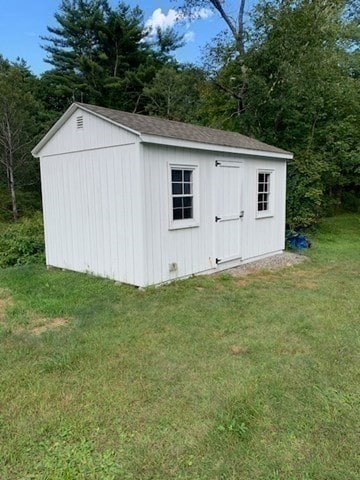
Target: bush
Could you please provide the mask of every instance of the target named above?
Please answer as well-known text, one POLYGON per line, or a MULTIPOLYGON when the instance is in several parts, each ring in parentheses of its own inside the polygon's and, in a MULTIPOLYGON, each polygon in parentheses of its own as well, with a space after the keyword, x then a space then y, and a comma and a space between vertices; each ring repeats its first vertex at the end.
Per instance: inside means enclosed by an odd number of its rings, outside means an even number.
MULTIPOLYGON (((28 190, 22 189, 17 189, 17 206, 19 217, 31 217, 37 212, 41 210, 41 196, 39 191, 28 190)), ((5 186, 0 184, 0 222, 11 222, 13 217, 12 214, 12 208, 11 197, 8 188, 5 186)))
POLYGON ((30 218, 23 219, 17 223, 2 225, 0 232, 0 268, 37 263, 43 263, 45 258, 44 251, 45 250, 42 214, 38 212, 30 218))
POLYGON ((354 191, 349 191, 347 192, 343 192, 341 201, 343 209, 346 211, 353 212, 355 213, 360 212, 360 195, 358 194, 354 191))

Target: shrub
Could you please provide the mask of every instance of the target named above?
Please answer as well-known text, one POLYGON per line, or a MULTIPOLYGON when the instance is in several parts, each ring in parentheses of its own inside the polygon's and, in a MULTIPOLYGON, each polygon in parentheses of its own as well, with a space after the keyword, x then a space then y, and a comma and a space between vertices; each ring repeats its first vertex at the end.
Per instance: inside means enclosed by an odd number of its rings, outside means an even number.
POLYGON ((25 218, 17 223, 3 225, 0 231, 0 268, 36 263, 44 263, 44 239, 42 214, 39 212, 29 218, 25 218))
POLYGON ((345 211, 356 212, 354 213, 360 212, 360 196, 358 193, 357 195, 355 191, 350 191, 346 192, 343 192, 342 197, 342 206, 345 211))
MULTIPOLYGON (((17 206, 19 217, 32 217, 35 213, 41 209, 41 199, 39 191, 27 191, 23 189, 17 189, 17 206)), ((12 210, 11 197, 7 188, 0 184, 0 222, 8 222, 12 221, 12 210)))

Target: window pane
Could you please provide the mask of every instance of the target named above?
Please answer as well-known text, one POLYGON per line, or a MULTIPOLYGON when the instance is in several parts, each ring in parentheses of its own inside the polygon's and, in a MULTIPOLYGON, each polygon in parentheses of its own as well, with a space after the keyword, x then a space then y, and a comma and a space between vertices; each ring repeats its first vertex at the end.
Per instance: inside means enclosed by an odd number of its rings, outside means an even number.
POLYGON ((182 182, 182 170, 172 170, 172 182, 182 182))
POLYGON ((181 197, 174 197, 173 200, 173 208, 182 208, 183 206, 183 198, 181 197))
POLYGON ((181 208, 177 209, 173 209, 173 220, 179 220, 183 218, 183 209, 181 208))
POLYGON ((270 185, 271 177, 271 173, 261 172, 263 173, 258 173, 258 211, 260 212, 269 211, 270 203, 269 205, 270 185))
POLYGON ((193 219, 193 170, 187 169, 175 168, 171 170, 171 180, 172 198, 173 220, 193 219))
POLYGON ((192 171, 190 170, 184 170, 184 182, 191 182, 192 180, 192 171))
POLYGON ((184 218, 187 219, 191 218, 193 217, 192 212, 192 208, 184 208, 184 218))
POLYGON ((193 199, 192 197, 184 197, 183 200, 183 206, 186 207, 192 207, 192 203, 193 199))
POLYGON ((181 183, 172 183, 172 194, 175 195, 179 194, 183 194, 183 184, 181 183))
POLYGON ((190 183, 185 183, 184 186, 184 194, 191 194, 192 192, 192 184, 190 183))

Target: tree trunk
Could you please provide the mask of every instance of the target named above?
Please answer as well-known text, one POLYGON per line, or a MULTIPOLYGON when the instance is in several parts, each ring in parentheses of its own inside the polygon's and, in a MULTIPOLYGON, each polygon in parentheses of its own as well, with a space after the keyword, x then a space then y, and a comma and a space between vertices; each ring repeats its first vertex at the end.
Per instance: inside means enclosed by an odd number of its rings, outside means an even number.
POLYGON ((10 154, 8 171, 9 173, 9 185, 11 194, 12 206, 12 210, 13 218, 14 222, 16 222, 18 218, 17 201, 16 197, 15 184, 13 167, 13 163, 12 152, 10 154))

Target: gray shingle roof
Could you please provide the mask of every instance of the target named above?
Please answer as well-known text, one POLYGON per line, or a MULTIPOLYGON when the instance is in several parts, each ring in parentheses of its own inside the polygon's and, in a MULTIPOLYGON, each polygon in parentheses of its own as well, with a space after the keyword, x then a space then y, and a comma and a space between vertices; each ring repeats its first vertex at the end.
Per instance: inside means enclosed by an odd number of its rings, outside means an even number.
POLYGON ((227 131, 164 119, 159 117, 140 115, 82 103, 77 103, 77 105, 104 117, 118 124, 133 130, 141 134, 146 134, 203 143, 212 145, 216 145, 239 148, 284 154, 291 153, 286 151, 240 134, 236 132, 227 131))

